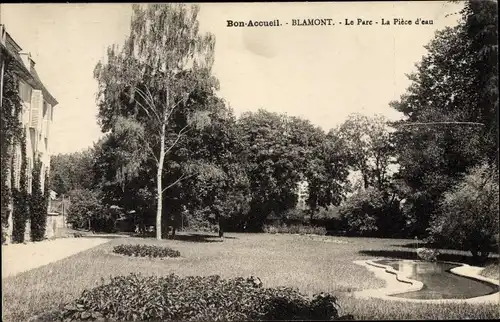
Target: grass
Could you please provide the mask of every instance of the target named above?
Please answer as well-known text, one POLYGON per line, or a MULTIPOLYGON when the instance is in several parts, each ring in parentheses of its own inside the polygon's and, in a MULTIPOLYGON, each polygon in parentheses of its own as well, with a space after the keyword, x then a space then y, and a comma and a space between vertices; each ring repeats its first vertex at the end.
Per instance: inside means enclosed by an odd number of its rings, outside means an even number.
POLYGON ((484 276, 485 277, 499 280, 500 278, 500 264, 497 260, 495 263, 492 263, 488 265, 481 271, 480 275, 484 276))
POLYGON ((324 237, 334 239, 339 243, 328 243, 321 240, 286 234, 226 234, 224 242, 212 235, 195 235, 179 234, 179 240, 158 240, 139 238, 116 238, 107 243, 51 264, 3 280, 3 321, 26 321, 32 316, 53 309, 78 297, 82 291, 100 284, 102 279, 109 280, 110 276, 127 275, 134 272, 140 272, 145 275, 166 275, 172 273, 182 276, 198 275, 203 276, 217 274, 224 278, 258 276, 266 287, 283 286, 297 287, 300 291, 310 295, 319 292, 329 292, 339 296, 343 314, 352 314, 359 319, 401 319, 488 318, 499 318, 498 305, 469 305, 461 304, 431 305, 402 303, 377 300, 362 300, 353 298, 349 292, 363 289, 384 287, 384 283, 363 267, 352 263, 356 259, 373 258, 374 253, 388 251, 390 255, 406 254, 412 250, 403 247, 409 240, 336 237, 324 237), (181 251, 181 258, 156 261, 116 256, 112 254, 113 247, 121 244, 144 244, 168 247, 181 251))
POLYGON ((448 320, 479 319, 498 319, 500 316, 498 304, 483 304, 479 305, 475 304, 427 304, 391 301, 390 302, 379 299, 354 299, 348 295, 339 297, 340 302, 343 306, 342 309, 350 314, 354 315, 357 320, 448 320))

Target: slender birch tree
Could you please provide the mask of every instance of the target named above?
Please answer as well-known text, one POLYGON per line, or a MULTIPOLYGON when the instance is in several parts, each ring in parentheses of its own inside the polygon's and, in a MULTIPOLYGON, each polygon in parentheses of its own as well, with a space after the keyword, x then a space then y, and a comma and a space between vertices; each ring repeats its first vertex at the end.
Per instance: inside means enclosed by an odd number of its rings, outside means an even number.
POLYGON ((108 48, 107 61, 97 63, 94 75, 99 84, 98 100, 99 108, 99 121, 104 132, 112 130, 116 121, 124 117, 140 128, 133 131, 135 135, 139 135, 143 144, 128 161, 136 166, 126 166, 128 173, 121 172, 121 177, 126 178, 134 175, 146 159, 153 158, 156 165, 156 238, 161 240, 163 193, 191 175, 185 171, 166 185, 163 181, 166 161, 172 151, 192 127, 202 126, 210 121, 197 97, 200 92, 206 92, 218 87, 216 79, 211 76, 215 38, 210 34, 200 34, 197 18, 199 7, 195 5, 177 4, 148 4, 146 5, 133 5, 130 34, 124 45, 121 49, 113 45, 108 48))

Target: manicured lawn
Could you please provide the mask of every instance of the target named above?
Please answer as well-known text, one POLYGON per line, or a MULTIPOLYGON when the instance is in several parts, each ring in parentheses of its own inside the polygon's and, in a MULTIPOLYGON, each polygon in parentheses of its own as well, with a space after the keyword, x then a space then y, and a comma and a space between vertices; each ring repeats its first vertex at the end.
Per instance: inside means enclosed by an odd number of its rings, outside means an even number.
MULTIPOLYGON (((402 258, 414 256, 414 249, 408 248, 409 240, 329 237, 311 237, 294 235, 250 234, 229 234, 222 242, 215 237, 180 235, 180 240, 157 241, 153 239, 129 238, 114 239, 107 243, 57 262, 3 280, 3 321, 26 321, 29 317, 55 308, 78 297, 83 290, 100 284, 102 279, 108 281, 110 276, 125 275, 134 272, 159 275, 174 273, 181 276, 198 275, 203 276, 217 274, 224 278, 258 276, 265 286, 290 286, 299 288, 303 293, 330 292, 339 296, 342 309, 360 319, 392 319, 413 318, 417 319, 471 318, 492 318, 499 317, 497 305, 444 305, 436 306, 417 304, 386 302, 379 300, 360 300, 352 298, 349 292, 362 289, 383 287, 384 283, 363 267, 353 264, 353 260, 383 256, 394 256, 402 258), (111 253, 114 246, 127 243, 136 244, 161 245, 180 251, 181 257, 162 259, 128 258, 111 253)), ((458 258, 460 253, 448 252, 448 256, 458 258)))

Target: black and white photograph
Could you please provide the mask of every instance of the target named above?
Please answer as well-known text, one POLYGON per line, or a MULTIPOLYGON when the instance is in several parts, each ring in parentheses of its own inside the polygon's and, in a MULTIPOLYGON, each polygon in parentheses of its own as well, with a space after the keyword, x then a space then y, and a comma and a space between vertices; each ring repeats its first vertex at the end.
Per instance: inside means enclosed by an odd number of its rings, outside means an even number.
POLYGON ((500 319, 498 8, 498 0, 386 1, 137 3, 0 3, 0 33, 2 322, 99 321, 184 321, 443 320, 500 319))

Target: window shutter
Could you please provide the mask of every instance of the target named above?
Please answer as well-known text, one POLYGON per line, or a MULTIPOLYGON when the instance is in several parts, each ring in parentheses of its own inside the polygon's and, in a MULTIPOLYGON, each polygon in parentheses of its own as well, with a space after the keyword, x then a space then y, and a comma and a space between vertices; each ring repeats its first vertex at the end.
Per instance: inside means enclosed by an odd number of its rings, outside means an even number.
POLYGON ((49 129, 50 121, 47 119, 45 119, 45 136, 43 137, 48 138, 49 134, 49 129))
POLYGON ((46 124, 45 125, 45 138, 48 138, 49 136, 49 130, 51 122, 52 106, 49 104, 47 104, 47 114, 45 120, 46 124))
POLYGON ((41 93, 39 108, 39 119, 38 132, 43 138, 44 124, 44 116, 43 112, 44 106, 43 94, 41 93))
POLYGON ((39 90, 33 90, 32 93, 31 105, 30 122, 30 127, 37 129, 39 128, 40 124, 40 117, 42 108, 43 101, 42 92, 39 90))

